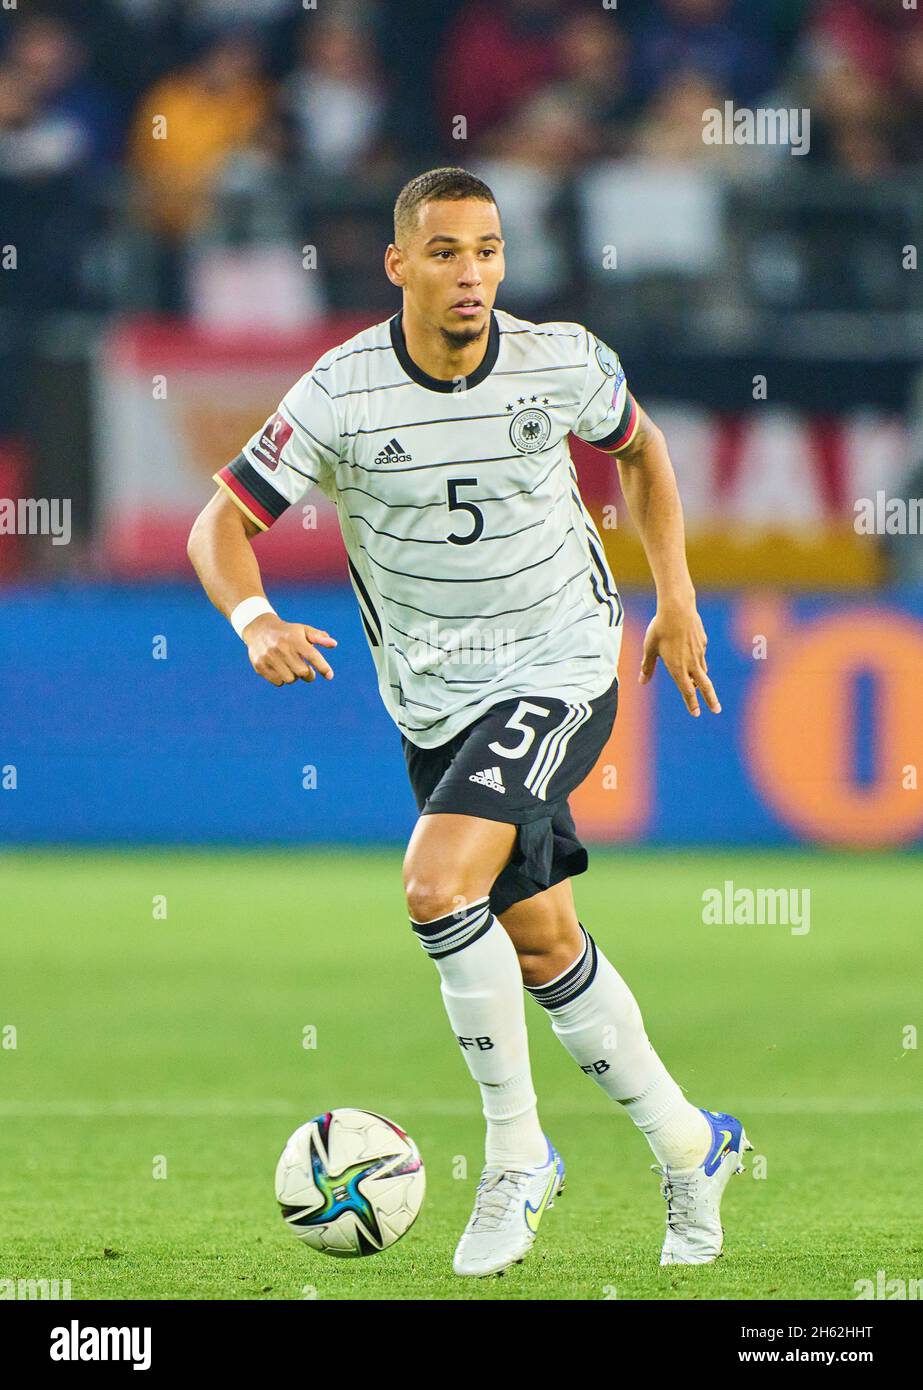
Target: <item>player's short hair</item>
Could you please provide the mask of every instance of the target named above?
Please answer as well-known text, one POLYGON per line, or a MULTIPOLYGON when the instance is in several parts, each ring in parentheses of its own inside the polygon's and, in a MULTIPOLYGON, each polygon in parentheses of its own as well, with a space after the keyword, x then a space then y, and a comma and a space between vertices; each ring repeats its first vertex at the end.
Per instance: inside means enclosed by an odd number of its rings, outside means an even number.
POLYGON ((476 199, 496 204, 496 200, 491 190, 484 182, 461 167, 443 167, 424 172, 406 183, 398 195, 394 209, 394 227, 395 243, 399 242, 401 236, 414 229, 419 209, 423 203, 430 201, 457 201, 465 199, 476 199))

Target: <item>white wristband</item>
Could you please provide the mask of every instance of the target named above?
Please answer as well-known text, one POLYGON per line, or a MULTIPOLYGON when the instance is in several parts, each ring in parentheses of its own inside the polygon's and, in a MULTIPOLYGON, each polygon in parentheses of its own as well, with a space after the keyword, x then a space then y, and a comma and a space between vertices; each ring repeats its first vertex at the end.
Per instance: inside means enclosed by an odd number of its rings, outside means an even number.
POLYGON ((266 613, 275 613, 274 608, 264 596, 252 596, 240 602, 234 609, 230 615, 230 622, 238 636, 243 640, 243 632, 246 626, 257 617, 266 613))

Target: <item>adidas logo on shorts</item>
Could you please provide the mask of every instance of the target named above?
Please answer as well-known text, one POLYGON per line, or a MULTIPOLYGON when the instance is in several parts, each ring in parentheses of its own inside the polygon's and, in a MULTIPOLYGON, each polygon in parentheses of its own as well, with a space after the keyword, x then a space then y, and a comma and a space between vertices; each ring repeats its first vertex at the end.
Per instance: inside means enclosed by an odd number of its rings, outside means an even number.
POLYGON ((469 780, 488 787, 500 793, 505 793, 506 789, 503 783, 501 771, 498 766, 470 775, 469 780))

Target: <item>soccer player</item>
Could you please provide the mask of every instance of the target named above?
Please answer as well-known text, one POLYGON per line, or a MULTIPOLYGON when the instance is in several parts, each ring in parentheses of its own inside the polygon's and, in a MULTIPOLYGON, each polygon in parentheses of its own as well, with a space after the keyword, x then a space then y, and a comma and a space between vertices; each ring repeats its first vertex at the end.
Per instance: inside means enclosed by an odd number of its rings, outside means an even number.
POLYGON ((567 801, 596 763, 615 721, 623 608, 594 524, 582 501, 567 442, 570 431, 616 458, 622 489, 642 539, 656 585, 658 606, 645 638, 640 681, 650 682, 658 656, 676 683, 691 715, 721 709, 705 661, 706 640, 686 562, 681 504, 663 435, 630 394, 618 355, 577 322, 533 324, 492 307, 505 271, 499 210, 487 185, 461 168, 442 168, 413 178, 398 196, 385 272, 402 293, 402 310, 323 355, 285 396, 276 412, 216 477, 218 490, 193 525, 188 552, 206 592, 244 641, 254 671, 277 687, 334 675, 326 655, 337 643, 325 629, 278 616, 266 598, 251 540, 315 485, 336 503, 351 579, 385 706, 398 728, 419 815, 403 863, 411 928, 437 968, 450 1025, 480 1094, 487 1125, 484 1171, 453 1264, 458 1275, 493 1274, 524 1258, 564 1178, 564 1163, 540 1125, 530 1069, 522 985, 546 1011, 553 1030, 580 1069, 629 1114, 654 1151, 668 1209, 661 1263, 709 1263, 721 1253, 720 1198, 748 1143, 739 1119, 691 1105, 654 1050, 630 989, 577 917, 569 879, 588 866, 567 801))

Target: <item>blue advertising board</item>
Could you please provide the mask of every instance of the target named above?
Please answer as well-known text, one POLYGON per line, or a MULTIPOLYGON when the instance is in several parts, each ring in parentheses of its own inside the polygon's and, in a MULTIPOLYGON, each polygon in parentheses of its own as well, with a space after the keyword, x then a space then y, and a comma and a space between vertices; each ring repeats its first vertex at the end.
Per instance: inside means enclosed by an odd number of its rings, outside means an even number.
MULTIPOLYGON (((275 689, 252 673, 242 644, 199 592, 189 587, 113 588, 63 586, 6 590, 0 602, 0 841, 6 843, 188 844, 398 842, 408 837, 415 815, 397 731, 379 702, 372 663, 351 593, 341 588, 273 590, 275 604, 285 615, 324 627, 337 637, 334 680, 275 689)), ((627 595, 619 713, 611 746, 573 803, 583 834, 597 842, 908 845, 923 837, 923 793, 916 786, 923 765, 923 595, 804 597, 743 593, 699 601, 709 636, 709 663, 724 713, 692 720, 662 669, 648 688, 636 684, 641 640, 653 608, 650 594, 627 595)))

